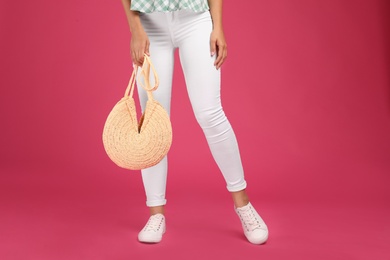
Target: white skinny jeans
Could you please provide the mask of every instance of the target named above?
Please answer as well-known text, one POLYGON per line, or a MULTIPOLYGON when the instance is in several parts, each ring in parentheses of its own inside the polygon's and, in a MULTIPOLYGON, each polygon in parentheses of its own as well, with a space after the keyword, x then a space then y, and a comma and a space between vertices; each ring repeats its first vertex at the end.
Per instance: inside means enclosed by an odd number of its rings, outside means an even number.
MULTIPOLYGON (((199 13, 183 10, 166 13, 157 12, 149 14, 141 13, 140 16, 142 24, 150 40, 150 55, 160 80, 159 88, 153 94, 155 99, 159 101, 166 110, 170 113, 172 82, 174 63, 174 50, 178 47, 182 67, 190 100, 196 119, 203 130, 214 159, 223 175, 226 182, 228 191, 232 192, 246 189, 246 184, 238 146, 234 132, 221 106, 220 91, 220 71, 214 67, 215 55, 211 58, 210 51, 210 35, 212 31, 212 21, 209 11, 199 13)), ((147 199, 146 203, 147 207, 166 205, 165 195, 167 174, 167 156, 160 163, 152 167, 142 170, 142 177, 147 199)), ((144 110, 147 98, 146 92, 138 87, 142 110, 144 110)))

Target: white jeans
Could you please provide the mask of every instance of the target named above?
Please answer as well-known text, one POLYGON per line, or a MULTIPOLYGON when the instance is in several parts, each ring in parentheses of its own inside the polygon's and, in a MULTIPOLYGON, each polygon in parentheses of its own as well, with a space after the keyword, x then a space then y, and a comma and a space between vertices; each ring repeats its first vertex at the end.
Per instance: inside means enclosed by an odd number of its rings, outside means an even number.
MULTIPOLYGON (((153 94, 166 110, 170 112, 172 82, 174 63, 174 49, 179 48, 180 59, 184 74, 188 93, 195 116, 204 133, 213 156, 226 181, 228 191, 234 192, 246 188, 246 184, 238 146, 234 132, 222 109, 220 95, 220 71, 213 66, 215 58, 210 56, 210 34, 212 30, 212 20, 209 12, 196 13, 191 11, 182 10, 168 13, 157 12, 149 14, 141 13, 140 15, 142 24, 150 40, 150 53, 152 61, 159 76, 160 82, 159 88, 153 94)), ((167 174, 167 156, 160 163, 152 167, 142 170, 142 177, 147 198, 146 205, 150 207, 155 206, 166 205, 165 195, 167 174)), ((142 110, 146 104, 147 96, 144 90, 138 87, 142 110)))

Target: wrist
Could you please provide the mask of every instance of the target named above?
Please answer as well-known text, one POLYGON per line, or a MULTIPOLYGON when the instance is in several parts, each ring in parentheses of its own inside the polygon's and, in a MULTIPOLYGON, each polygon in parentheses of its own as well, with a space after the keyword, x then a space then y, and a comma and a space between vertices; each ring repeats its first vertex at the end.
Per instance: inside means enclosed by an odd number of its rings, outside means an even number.
POLYGON ((138 31, 143 29, 140 19, 139 14, 139 12, 134 11, 130 11, 130 13, 128 17, 129 23, 130 32, 133 34, 133 33, 137 33, 138 31))
POLYGON ((214 26, 213 29, 213 31, 219 33, 223 33, 223 29, 222 26, 214 26))
POLYGON ((223 31, 223 29, 222 25, 214 25, 213 28, 213 30, 218 31, 223 31))
POLYGON ((223 26, 222 21, 219 20, 221 19, 213 19, 213 24, 212 22, 213 26, 213 30, 216 30, 223 31, 223 26))

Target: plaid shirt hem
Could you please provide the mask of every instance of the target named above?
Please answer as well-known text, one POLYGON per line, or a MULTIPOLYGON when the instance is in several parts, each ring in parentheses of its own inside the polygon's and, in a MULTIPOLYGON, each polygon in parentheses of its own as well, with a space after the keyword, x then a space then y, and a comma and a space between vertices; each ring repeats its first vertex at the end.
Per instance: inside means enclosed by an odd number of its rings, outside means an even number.
POLYGON ((209 6, 208 5, 207 0, 132 0, 130 9, 134 11, 138 11, 143 13, 162 12, 170 12, 184 9, 191 10, 195 12, 201 12, 209 10, 209 6))

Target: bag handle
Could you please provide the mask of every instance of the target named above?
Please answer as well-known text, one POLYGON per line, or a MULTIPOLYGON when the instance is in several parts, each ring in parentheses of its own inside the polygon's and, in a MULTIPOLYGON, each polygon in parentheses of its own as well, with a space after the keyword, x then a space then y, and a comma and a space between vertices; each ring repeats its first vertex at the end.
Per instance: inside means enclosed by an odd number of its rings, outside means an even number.
MULTIPOLYGON (((153 99, 151 92, 156 90, 158 87, 159 83, 159 79, 156 71, 153 65, 149 56, 145 54, 144 57, 144 62, 142 67, 141 70, 140 77, 144 76, 145 86, 139 78, 138 80, 138 84, 139 84, 147 91, 148 97, 149 99, 153 99), (152 70, 155 81, 154 87, 150 87, 150 81, 149 77, 150 73, 150 67, 152 70)), ((133 97, 134 88, 136 79, 136 76, 138 72, 138 66, 134 65, 133 71, 127 87, 125 93, 125 97, 128 96, 133 97)))
POLYGON ((138 66, 134 65, 133 66, 133 71, 127 87, 125 93, 124 97, 125 97, 129 96, 129 92, 130 93, 130 97, 134 96, 133 95, 133 93, 135 82, 135 75, 136 75, 138 70, 138 66))

